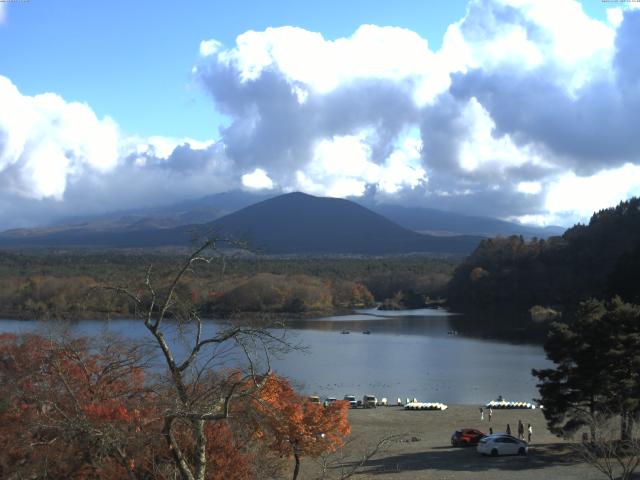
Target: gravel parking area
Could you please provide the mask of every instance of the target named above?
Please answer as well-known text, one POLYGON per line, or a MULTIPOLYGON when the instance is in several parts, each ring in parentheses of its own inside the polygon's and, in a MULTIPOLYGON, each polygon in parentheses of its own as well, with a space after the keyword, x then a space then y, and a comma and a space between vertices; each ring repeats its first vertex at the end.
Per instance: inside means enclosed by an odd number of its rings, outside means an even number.
MULTIPOLYGON (((403 435, 404 439, 392 441, 364 465, 353 478, 362 479, 475 479, 546 479, 589 480, 606 478, 591 466, 581 463, 572 452, 569 444, 546 431, 544 418, 540 410, 494 410, 491 424, 487 418, 486 408, 484 421, 480 421, 479 407, 465 406, 450 406, 446 411, 406 411, 399 407, 385 407, 351 410, 349 414, 352 429, 349 444, 332 459, 337 462, 339 456, 343 455, 341 463, 348 467, 381 439, 391 435, 403 435), (490 425, 495 433, 504 432, 508 423, 511 427, 512 433, 517 434, 518 419, 533 425, 533 433, 529 455, 492 458, 477 454, 475 447, 455 448, 450 446, 450 437, 454 430, 465 427, 478 429, 488 434, 490 425)), ((309 459, 303 459, 303 478, 317 478, 321 471, 318 464, 309 459)), ((330 470, 326 478, 336 478, 337 469, 330 470)))

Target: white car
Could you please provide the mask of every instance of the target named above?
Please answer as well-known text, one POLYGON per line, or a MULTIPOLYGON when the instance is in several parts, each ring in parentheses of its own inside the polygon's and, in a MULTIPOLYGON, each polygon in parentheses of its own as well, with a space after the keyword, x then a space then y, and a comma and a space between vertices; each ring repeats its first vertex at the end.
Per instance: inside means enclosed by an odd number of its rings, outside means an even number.
POLYGON ((329 397, 327 398, 326 398, 323 404, 326 407, 336 402, 338 400, 334 397, 329 397))
POLYGON ((376 397, 372 395, 364 395, 363 397, 362 404, 364 408, 376 408, 378 404, 378 401, 376 397))
POLYGON ((480 439, 477 448, 477 452, 484 455, 498 456, 499 455, 526 455, 528 451, 528 446, 526 442, 510 435, 504 434, 493 434, 480 439))
POLYGON ((350 408, 357 408, 358 404, 358 403, 355 396, 351 395, 345 395, 344 397, 344 401, 348 401, 350 406, 350 408))

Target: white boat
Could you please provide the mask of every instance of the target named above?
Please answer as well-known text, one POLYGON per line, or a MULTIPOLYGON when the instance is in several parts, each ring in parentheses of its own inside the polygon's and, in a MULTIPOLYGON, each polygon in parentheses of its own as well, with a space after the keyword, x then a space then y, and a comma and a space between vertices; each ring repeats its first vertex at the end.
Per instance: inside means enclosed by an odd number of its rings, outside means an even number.
POLYGON ((445 404, 437 402, 436 403, 414 402, 410 402, 404 406, 405 410, 432 410, 443 411, 449 407, 445 404))

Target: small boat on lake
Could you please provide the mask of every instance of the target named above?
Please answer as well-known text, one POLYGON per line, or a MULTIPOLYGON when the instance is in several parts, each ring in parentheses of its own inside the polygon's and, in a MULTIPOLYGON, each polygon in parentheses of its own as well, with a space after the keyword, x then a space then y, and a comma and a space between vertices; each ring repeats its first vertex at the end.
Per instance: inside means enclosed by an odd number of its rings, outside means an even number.
POLYGON ((342 330, 341 333, 342 334, 350 334, 350 331, 346 330, 342 330))
POLYGON ((369 335, 370 334, 372 333, 368 330, 365 330, 361 333, 369 335))

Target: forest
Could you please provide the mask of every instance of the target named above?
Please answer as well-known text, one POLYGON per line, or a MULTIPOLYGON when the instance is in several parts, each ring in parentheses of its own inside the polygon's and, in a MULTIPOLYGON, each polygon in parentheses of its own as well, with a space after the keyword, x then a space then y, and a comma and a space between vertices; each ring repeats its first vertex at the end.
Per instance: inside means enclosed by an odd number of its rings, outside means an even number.
MULTIPOLYGON (((274 258, 233 254, 216 258, 198 270, 198 275, 182 280, 178 293, 194 302, 203 315, 225 317, 240 313, 261 313, 307 316, 321 315, 367 307, 386 300, 396 308, 406 306, 402 299, 411 299, 412 304, 440 296, 456 265, 455 260, 430 258, 422 256, 350 258, 274 258)), ((181 253, 90 251, 71 251, 59 252, 35 251, 0 252, 0 314, 6 318, 31 319, 71 319, 120 317, 133 315, 128 302, 101 288, 110 285, 138 285, 150 267, 152 276, 162 283, 185 258, 181 253)))
POLYGON ((537 306, 538 312, 548 309, 555 311, 567 311, 589 298, 611 298, 617 294, 625 301, 639 303, 640 296, 640 198, 633 198, 616 206, 594 213, 587 225, 578 224, 567 230, 563 236, 526 241, 520 236, 500 237, 484 240, 472 254, 457 267, 447 290, 448 303, 454 308, 465 311, 476 311, 486 309, 525 312, 537 306))

